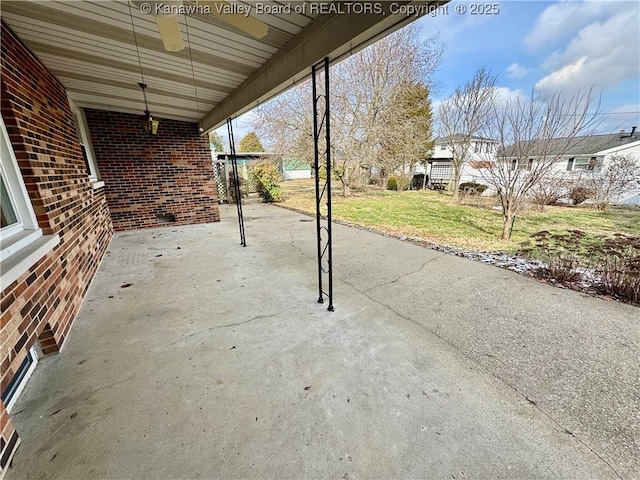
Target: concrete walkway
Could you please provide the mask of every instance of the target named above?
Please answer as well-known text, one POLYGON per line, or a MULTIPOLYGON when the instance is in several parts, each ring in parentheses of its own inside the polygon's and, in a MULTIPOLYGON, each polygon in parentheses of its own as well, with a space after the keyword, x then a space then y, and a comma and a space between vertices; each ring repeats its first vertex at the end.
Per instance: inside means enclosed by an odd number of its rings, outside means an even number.
POLYGON ((115 236, 62 353, 41 362, 12 415, 23 440, 7 479, 190 478, 637 478, 640 471, 640 309, 544 285, 514 273, 347 227, 335 226, 335 313, 317 303, 314 224, 309 218, 271 205, 245 206, 248 248, 240 248, 234 207, 224 207, 220 224, 121 233, 115 236))

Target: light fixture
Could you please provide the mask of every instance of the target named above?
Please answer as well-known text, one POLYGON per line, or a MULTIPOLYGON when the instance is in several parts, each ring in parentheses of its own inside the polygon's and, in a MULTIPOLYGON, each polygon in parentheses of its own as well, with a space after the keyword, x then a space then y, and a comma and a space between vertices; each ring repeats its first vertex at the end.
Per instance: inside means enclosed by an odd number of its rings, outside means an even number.
POLYGON ((141 122, 144 129, 147 134, 157 135, 160 120, 152 117, 148 108, 147 100, 146 95, 146 91, 147 85, 141 82, 137 85, 139 85, 142 90, 144 98, 145 106, 145 115, 141 117, 141 122))
POLYGON ((131 3, 129 3, 129 10, 132 29, 134 42, 136 50, 137 58, 140 71, 141 80, 138 84, 142 90, 145 107, 145 113, 140 120, 144 129, 147 134, 157 135, 159 124, 159 119, 154 119, 149 111, 146 93, 147 86, 145 82, 144 77, 137 38, 131 7, 131 3))

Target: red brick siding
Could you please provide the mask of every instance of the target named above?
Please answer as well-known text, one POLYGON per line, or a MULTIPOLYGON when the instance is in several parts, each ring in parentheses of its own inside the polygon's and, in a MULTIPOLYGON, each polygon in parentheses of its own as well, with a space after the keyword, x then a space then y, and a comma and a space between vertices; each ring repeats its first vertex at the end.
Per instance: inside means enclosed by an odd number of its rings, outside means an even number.
MULTIPOLYGON (((113 234, 113 230, 103 189, 94 190, 89 182, 65 89, 3 22, 1 36, 1 64, 2 68, 1 99, 2 115, 39 223, 45 234, 60 234, 60 244, 9 286, 3 286, 0 337, 1 386, 3 391, 23 360, 28 349, 40 338, 45 353, 55 353, 64 341, 113 234)), ((0 410, 1 426, 0 459, 9 459, 9 446, 15 447, 15 431, 2 403, 0 410)))
POLYGON ((204 223, 219 221, 219 215, 216 185, 213 176, 212 159, 207 138, 198 135, 197 124, 165 119, 161 120, 157 136, 146 134, 140 122, 140 115, 86 109, 85 113, 101 177, 106 184, 106 194, 115 230, 123 230, 162 226, 157 216, 173 214, 177 225, 204 223))

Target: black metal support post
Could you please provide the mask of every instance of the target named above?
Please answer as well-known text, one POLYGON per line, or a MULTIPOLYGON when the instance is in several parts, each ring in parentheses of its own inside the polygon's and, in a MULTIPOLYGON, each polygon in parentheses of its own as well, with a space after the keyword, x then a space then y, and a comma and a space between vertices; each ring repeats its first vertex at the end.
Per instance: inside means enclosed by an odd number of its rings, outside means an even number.
POLYGON ((317 252, 319 294, 318 303, 324 303, 324 296, 328 297, 328 311, 334 311, 333 298, 332 233, 331 184, 332 169, 331 160, 330 109, 329 58, 326 58, 312 67, 313 112, 314 140, 314 162, 316 206, 317 252), (324 73, 324 93, 318 93, 321 74, 324 73), (321 188, 321 167, 325 168, 325 179, 321 188), (323 276, 327 276, 327 292, 323 288, 323 276), (320 210, 326 205, 326 215, 320 210))
POLYGON ((242 196, 238 172, 236 152, 233 130, 231 118, 227 118, 227 125, 229 139, 230 154, 232 165, 233 185, 237 209, 241 243, 242 247, 246 247, 246 241, 242 208, 242 202, 241 198, 242 196))

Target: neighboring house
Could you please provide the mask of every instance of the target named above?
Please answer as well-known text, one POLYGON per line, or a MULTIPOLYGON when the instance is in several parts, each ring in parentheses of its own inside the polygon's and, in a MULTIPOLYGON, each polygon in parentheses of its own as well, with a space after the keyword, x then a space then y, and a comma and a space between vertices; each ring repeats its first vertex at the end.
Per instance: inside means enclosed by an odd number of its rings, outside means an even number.
MULTIPOLYGON (((417 184, 421 177, 423 182, 426 173, 426 187, 433 189, 444 189, 449 183, 453 174, 453 154, 448 137, 440 137, 435 139, 435 144, 430 157, 422 164, 415 164, 411 170, 411 174, 418 178, 417 184)), ((484 183, 479 169, 482 168, 483 162, 494 161, 498 145, 497 141, 473 135, 462 170, 460 183, 469 182, 484 183)))
POLYGON ((281 169, 283 176, 283 180, 308 179, 312 177, 312 172, 311 165, 303 163, 299 160, 294 158, 287 157, 282 159, 281 164, 281 169))
MULTIPOLYGON (((629 134, 623 131, 619 133, 583 136, 571 139, 567 148, 567 138, 554 139, 550 142, 543 142, 547 157, 562 154, 554 166, 553 172, 565 175, 568 181, 586 172, 591 172, 596 175, 608 165, 612 157, 626 155, 630 155, 640 160, 640 135, 634 126, 629 134)), ((530 169, 538 157, 533 154, 526 160, 513 158, 509 151, 514 147, 509 147, 501 157, 506 158, 510 168, 514 170, 518 168, 530 169)), ((640 187, 637 187, 635 192, 631 192, 623 198, 617 199, 616 203, 623 204, 640 204, 640 187)), ((531 151, 535 152, 535 147, 531 151)))
MULTIPOLYGON (((565 172, 600 171, 613 156, 631 154, 640 159, 640 135, 636 130, 635 126, 630 133, 621 132, 614 134, 591 135, 573 138, 567 149, 567 138, 553 139, 550 144, 544 143, 548 155, 556 155, 566 149, 554 167, 554 171, 565 172)), ((512 168, 517 168, 516 161, 512 160, 512 168)), ((534 162, 536 158, 533 154, 529 162, 534 162)), ((508 148, 505 156, 510 156, 508 148)))

